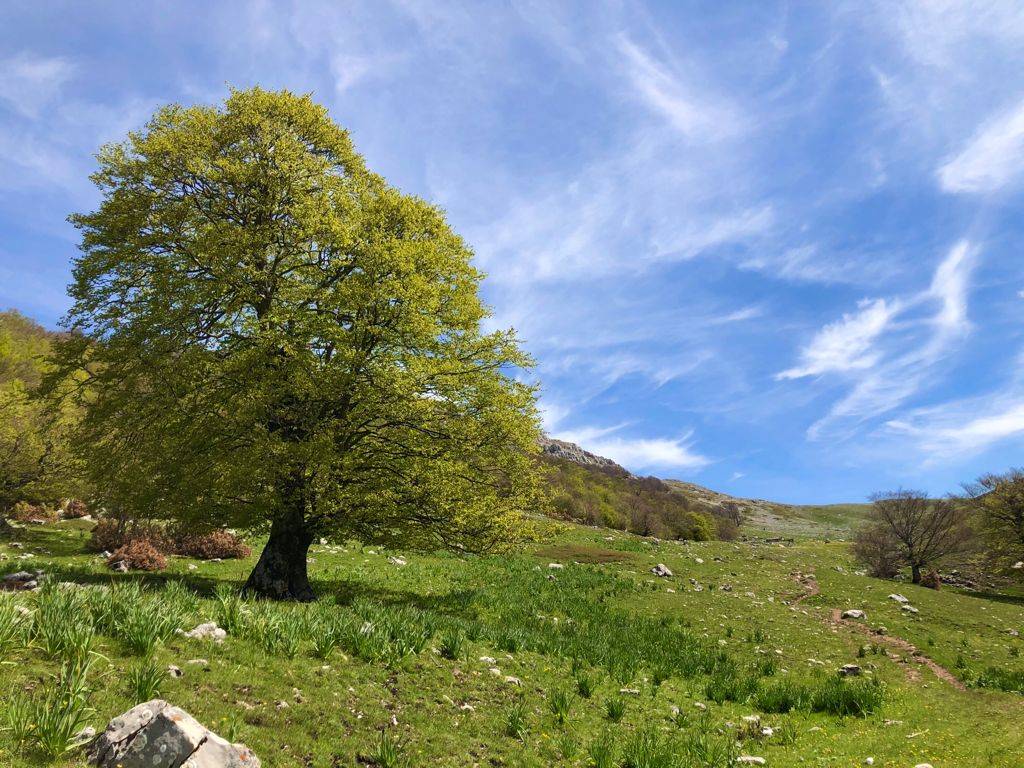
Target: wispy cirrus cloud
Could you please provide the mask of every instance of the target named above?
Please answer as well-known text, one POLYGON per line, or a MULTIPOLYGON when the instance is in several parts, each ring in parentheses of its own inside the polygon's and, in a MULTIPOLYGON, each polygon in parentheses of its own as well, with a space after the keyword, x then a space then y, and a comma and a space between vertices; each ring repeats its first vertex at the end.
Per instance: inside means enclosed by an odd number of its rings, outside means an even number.
POLYGON ((0 61, 0 100, 24 117, 32 119, 38 117, 42 108, 58 96, 61 90, 74 74, 75 68, 72 62, 63 57, 49 57, 37 55, 30 52, 22 52, 0 61))
POLYGON ((877 365, 882 353, 873 346, 900 308, 899 302, 888 302, 884 299, 862 301, 857 313, 844 315, 840 320, 825 326, 801 352, 801 359, 798 365, 780 372, 774 377, 778 380, 795 379, 832 372, 842 372, 869 369, 877 365))
POLYGON ((947 192, 960 193, 985 193, 998 191, 1018 181, 1024 169, 1024 101, 1013 108, 983 124, 962 150, 943 164, 937 173, 942 188, 947 192))
POLYGON ((838 424, 851 420, 856 423, 893 410, 926 385, 935 365, 941 361, 951 346, 969 332, 968 301, 970 275, 976 260, 977 248, 963 239, 955 244, 937 266, 929 286, 913 294, 886 299, 864 300, 858 311, 822 328, 803 350, 798 364, 775 375, 780 381, 834 373, 851 383, 853 387, 808 429, 808 436, 814 440, 833 432, 838 424))
POLYGON ((690 471, 698 470, 709 465, 711 460, 694 450, 692 430, 676 438, 656 437, 630 437, 617 434, 625 425, 608 428, 584 428, 555 432, 555 437, 582 445, 591 452, 610 458, 627 467, 639 469, 685 470, 690 471))

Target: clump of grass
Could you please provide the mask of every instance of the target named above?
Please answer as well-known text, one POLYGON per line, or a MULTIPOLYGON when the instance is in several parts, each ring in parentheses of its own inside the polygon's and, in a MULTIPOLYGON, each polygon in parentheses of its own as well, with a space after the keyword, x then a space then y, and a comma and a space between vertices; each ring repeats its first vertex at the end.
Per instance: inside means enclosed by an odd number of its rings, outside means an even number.
POLYGON ((8 705, 7 720, 14 741, 21 746, 30 745, 52 760, 72 748, 72 738, 84 727, 92 711, 88 705, 88 691, 86 680, 92 657, 82 662, 65 662, 59 674, 48 683, 41 692, 31 696, 23 693, 16 695, 8 705))
POLYGON ((129 692, 136 704, 145 702, 157 698, 162 684, 166 678, 166 671, 156 664, 152 658, 148 658, 130 669, 126 676, 126 680, 129 692))
POLYGON ((682 754, 689 758, 689 764, 702 766, 704 768, 732 768, 735 764, 739 753, 736 741, 728 736, 722 736, 715 733, 708 727, 698 729, 692 733, 682 742, 681 749, 682 754))
POLYGON ((439 644, 439 651, 442 657, 451 660, 457 660, 462 658, 464 652, 465 636, 461 631, 454 630, 446 632, 441 636, 439 644))
POLYGON ((674 768, 676 761, 675 751, 670 743, 662 738, 654 731, 650 729, 642 729, 634 734, 625 744, 621 764, 622 768, 674 768))
POLYGON ((602 735, 593 741, 588 748, 588 754, 592 768, 614 768, 617 761, 617 756, 616 741, 610 731, 605 731, 602 735))
POLYGON ((809 708, 812 698, 812 690, 805 682, 789 679, 780 679, 768 681, 762 681, 753 697, 753 703, 760 711, 768 713, 787 713, 794 710, 804 710, 809 708))
POLYGON ((1005 669, 989 665, 978 677, 975 684, 981 687, 992 688, 1004 691, 1024 694, 1024 669, 1005 669))
POLYGON ((566 761, 570 761, 579 753, 579 742, 575 734, 569 729, 565 729, 554 739, 554 743, 559 755, 566 761))
POLYGON ((828 713, 839 716, 862 716, 872 713, 881 705, 884 699, 884 688, 876 678, 856 680, 848 680, 844 678, 827 678, 813 690, 811 705, 812 711, 828 713))
POLYGON ((24 642, 26 624, 15 608, 13 604, 4 599, 0 604, 0 654, 7 653, 24 642))
POLYGON ((221 583, 217 585, 214 592, 215 608, 214 618, 218 626, 226 630, 229 635, 244 634, 244 626, 246 619, 246 604, 239 592, 230 585, 221 583))
POLYGON ((576 692, 581 698, 590 699, 597 685, 596 679, 584 673, 580 673, 575 676, 576 692))
POLYGON ((527 713, 525 702, 520 700, 511 707, 506 715, 504 727, 504 732, 507 737, 523 740, 527 733, 526 721, 527 717, 527 713))
POLYGON ((728 701, 740 703, 747 701, 757 688, 758 676, 738 669, 732 665, 723 665, 710 677, 705 686, 705 694, 707 698, 719 704, 728 701))
POLYGON ((405 752, 404 745, 387 731, 382 731, 378 742, 372 757, 373 763, 379 768, 407 768, 409 764, 409 759, 405 752))
POLYGON ((169 606, 161 603, 154 599, 143 599, 125 607, 123 614, 117 624, 117 635, 131 651, 139 655, 148 656, 153 653, 157 645, 166 642, 179 627, 178 617, 169 606))
POLYGON ((614 723, 618 723, 624 716, 626 709, 626 701, 621 697, 614 697, 605 701, 605 712, 608 719, 614 723))
POLYGON ((558 688, 550 692, 548 699, 548 706, 556 721, 560 725, 564 725, 571 709, 573 696, 569 691, 563 688, 558 688))

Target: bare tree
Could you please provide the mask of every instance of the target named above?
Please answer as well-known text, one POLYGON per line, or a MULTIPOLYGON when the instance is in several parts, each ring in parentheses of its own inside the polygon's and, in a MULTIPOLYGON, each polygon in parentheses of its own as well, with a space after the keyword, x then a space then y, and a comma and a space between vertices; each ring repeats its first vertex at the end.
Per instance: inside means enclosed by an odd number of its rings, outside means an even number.
POLYGON ((879 578, 893 578, 898 574, 901 564, 901 553, 899 543, 887 527, 876 524, 869 524, 857 531, 854 541, 853 550, 855 558, 866 567, 871 576, 879 578))
POLYGON ((898 553, 900 562, 910 567, 914 584, 922 582, 922 570, 963 549, 971 534, 965 523, 965 515, 962 507, 951 500, 931 500, 922 492, 901 489, 894 491, 874 494, 871 498, 872 507, 866 527, 859 533, 858 539, 866 541, 872 538, 892 546, 894 552, 898 553))

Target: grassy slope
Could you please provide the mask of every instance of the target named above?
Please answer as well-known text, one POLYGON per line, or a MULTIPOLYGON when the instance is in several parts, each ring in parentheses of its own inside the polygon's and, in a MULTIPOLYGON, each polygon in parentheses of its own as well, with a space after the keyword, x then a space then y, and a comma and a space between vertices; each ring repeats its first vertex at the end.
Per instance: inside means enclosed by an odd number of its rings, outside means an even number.
POLYGON ((743 528, 744 532, 760 535, 789 536, 823 539, 848 539, 853 531, 864 518, 870 508, 869 504, 791 505, 759 499, 749 499, 734 497, 687 482, 667 479, 667 484, 693 502, 716 506, 726 503, 734 503, 742 510, 744 518, 743 528))
MULTIPOLYGON (((990 665, 1020 668, 1022 639, 1009 636, 1007 629, 1024 630, 1024 607, 1018 603, 982 599, 947 590, 935 592, 906 585, 898 588, 921 609, 917 617, 904 616, 886 596, 894 585, 854 575, 842 545, 803 542, 793 545, 652 542, 602 530, 567 527, 552 540, 516 556, 477 560, 409 555, 406 567, 390 564, 384 552, 353 547, 315 547, 311 569, 324 599, 316 610, 339 611, 363 598, 421 608, 444 625, 469 628, 472 636, 459 660, 451 661, 429 650, 394 664, 335 655, 327 662, 313 658, 306 640, 293 658, 269 654, 253 640, 232 636, 221 646, 175 637, 157 651, 158 663, 184 666, 185 677, 164 682, 162 694, 212 727, 253 747, 266 766, 352 766, 358 755, 371 755, 381 727, 404 739, 413 766, 522 765, 586 765, 586 747, 606 729, 622 748, 641 727, 679 733, 668 717, 673 704, 692 715, 683 733, 729 733, 753 705, 709 703, 705 722, 697 719, 693 701, 707 701, 705 676, 671 678, 656 688, 647 669, 637 670, 622 723, 609 724, 603 709, 630 674, 583 665, 600 682, 591 699, 574 698, 567 727, 558 726, 547 705, 550 692, 574 686, 570 659, 556 645, 537 651, 504 652, 495 640, 520 622, 524 637, 544 638, 571 619, 600 621, 589 626, 594 644, 646 625, 634 623, 646 616, 664 624, 665 649, 672 654, 683 631, 746 664, 768 657, 778 660, 777 678, 808 678, 855 660, 866 635, 828 622, 832 608, 864 607, 872 625, 883 623, 891 635, 906 637, 950 669, 961 657, 969 672, 990 665), (522 741, 504 736, 505 718, 521 695, 528 729, 522 741), (816 571, 821 594, 789 606, 802 589, 792 573, 816 571), (662 561, 676 572, 672 579, 655 579, 647 569, 662 561), (503 676, 491 674, 480 656, 493 656, 503 676), (562 742, 579 744, 572 759, 560 757, 562 742), (209 669, 184 664, 197 656, 210 660, 209 669), (506 683, 504 674, 521 678, 522 688, 506 683), (546 567, 554 559, 566 565, 560 572, 546 567), (705 588, 695 592, 691 577, 705 588)), ((1024 695, 972 689, 958 691, 917 664, 873 652, 858 661, 888 685, 882 709, 864 718, 800 713, 764 716, 764 722, 791 736, 744 744, 743 752, 766 756, 770 766, 854 766, 873 756, 877 766, 1017 766, 1024 751, 1024 695)), ((64 578, 105 583, 115 578, 94 557, 82 553, 83 532, 49 527, 23 533, 24 550, 0 545, 8 565, 27 550, 33 566, 62 572, 64 578)), ((103 638, 93 703, 97 728, 132 704, 123 673, 137 661, 118 640, 103 638)), ((6 653, 0 711, 13 692, 38 683, 55 665, 36 647, 6 653)), ((217 583, 240 583, 251 562, 198 563, 174 558, 168 575, 207 593, 217 583)), ((47 762, 20 754, 0 733, 0 766, 36 766, 47 762)), ((189 621, 216 615, 213 601, 204 597, 189 621)), ((73 755, 59 765, 82 765, 73 755)), ((441 631, 428 645, 439 646, 441 631)))

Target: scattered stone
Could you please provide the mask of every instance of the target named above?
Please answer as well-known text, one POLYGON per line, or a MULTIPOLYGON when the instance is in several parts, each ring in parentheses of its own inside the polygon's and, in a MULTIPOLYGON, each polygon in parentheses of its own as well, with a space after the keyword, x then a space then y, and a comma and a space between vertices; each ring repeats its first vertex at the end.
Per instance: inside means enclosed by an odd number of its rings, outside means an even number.
POLYGON ((25 571, 21 571, 4 576, 0 584, 0 589, 11 591, 31 591, 38 588, 38 580, 45 574, 41 571, 36 571, 32 573, 25 571))
POLYGON ((564 565, 560 563, 549 563, 547 568, 554 570, 559 570, 564 569, 564 565))
POLYGON ((704 564, 704 560, 702 558, 698 557, 697 557, 693 560, 698 564, 704 564))
POLYGON ((388 562, 399 567, 404 566, 408 563, 404 558, 397 556, 393 556, 388 558, 388 562))
POLYGON ((1015 570, 1024 570, 1024 561, 1018 561, 1011 567, 1015 570))
POLYGON ((774 728, 765 726, 761 729, 761 735, 766 738, 771 738, 774 734, 774 728))
POLYGON ((708 706, 704 703, 699 701, 695 701, 694 703, 694 707, 702 711, 706 711, 708 706))
POLYGON ((656 566, 651 569, 651 573, 659 577, 665 578, 666 577, 671 577, 673 574, 671 570, 665 565, 659 562, 656 566))
POLYGON ((496 664, 496 660, 494 658, 487 656, 481 656, 479 659, 480 662, 492 666, 496 664))
POLYGON ((506 676, 504 679, 506 683, 518 686, 522 686, 522 681, 518 677, 512 676, 506 676))
POLYGON ((915 768, 933 768, 933 766, 929 763, 920 763, 915 766, 915 768))
POLYGON ((275 708, 279 710, 290 708, 290 704, 284 700, 279 700, 275 702, 275 708))
POLYGON ((189 638, 196 639, 208 639, 220 644, 227 636, 227 631, 219 627, 213 622, 201 623, 193 629, 187 632, 180 629, 176 630, 176 633, 189 638))
POLYGON ((623 687, 625 688, 620 688, 619 693, 625 695, 639 696, 641 692, 639 689, 633 688, 623 687))
POLYGON ((190 659, 191 660, 186 661, 186 665, 190 665, 208 667, 210 662, 206 659, 200 658, 190 659))
POLYGON ((864 765, 868 765, 869 766, 874 765, 874 758, 872 757, 867 757, 864 762, 864 765))
POLYGON ((175 665, 171 664, 173 665, 168 665, 167 670, 169 676, 173 678, 180 678, 184 676, 183 670, 175 665))
POLYGON ((104 733, 94 740, 88 755, 89 762, 103 768, 159 768, 174 766, 185 768, 259 768, 261 762, 248 748, 240 744, 233 745, 204 727, 188 713, 158 698, 137 706, 110 721, 104 733))
POLYGON ((865 620, 867 617, 865 611, 858 609, 849 609, 842 612, 841 617, 843 619, 850 619, 865 620))
POLYGON ((742 755, 736 758, 736 762, 739 764, 754 765, 766 765, 766 759, 758 756, 742 755))
POLYGON ((919 614, 919 609, 911 605, 905 604, 901 606, 901 610, 908 613, 915 614, 919 614))
POLYGON ((909 599, 904 596, 900 594, 890 594, 888 597, 889 599, 901 604, 905 604, 909 603, 909 599))
POLYGON ((189 563, 187 567, 189 571, 193 571, 198 570, 198 566, 197 565, 193 563, 189 563))
POLYGON ((119 560, 111 564, 110 568, 116 572, 122 573, 126 573, 130 570, 127 562, 123 560, 119 560))
POLYGON ((838 670, 839 676, 845 677, 860 676, 862 672, 861 666, 854 664, 845 664, 838 670))

